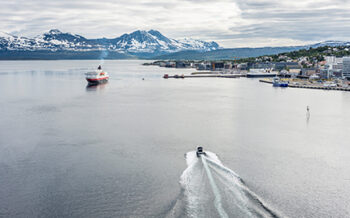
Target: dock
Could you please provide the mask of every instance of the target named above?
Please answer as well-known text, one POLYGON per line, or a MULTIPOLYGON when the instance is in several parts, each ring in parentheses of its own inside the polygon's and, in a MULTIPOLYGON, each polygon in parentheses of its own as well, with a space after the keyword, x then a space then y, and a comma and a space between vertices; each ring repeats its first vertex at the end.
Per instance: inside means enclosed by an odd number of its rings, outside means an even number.
MULTIPOLYGON (((328 90, 345 91, 350 91, 350 88, 340 87, 328 87, 317 85, 300 85, 292 84, 288 84, 288 87, 292 88, 296 88, 313 89, 328 90)), ((258 81, 260 82, 272 84, 272 81, 264 79, 262 79, 258 81)))
POLYGON ((169 75, 166 77, 164 76, 163 78, 167 79, 170 78, 180 79, 189 78, 239 78, 244 76, 246 75, 236 74, 193 74, 191 75, 169 75))

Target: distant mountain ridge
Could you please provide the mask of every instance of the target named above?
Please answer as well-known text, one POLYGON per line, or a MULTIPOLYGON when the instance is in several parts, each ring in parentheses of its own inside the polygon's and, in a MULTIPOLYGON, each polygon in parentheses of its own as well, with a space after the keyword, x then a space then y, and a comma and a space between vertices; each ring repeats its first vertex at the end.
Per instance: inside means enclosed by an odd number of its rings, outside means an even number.
POLYGON ((233 59, 234 57, 238 58, 242 58, 255 57, 266 55, 273 55, 288 52, 297 51, 302 49, 315 48, 326 46, 334 47, 341 46, 346 46, 350 47, 350 42, 340 41, 326 41, 318 43, 309 45, 297 46, 271 47, 249 48, 250 47, 242 48, 233 48, 221 49, 210 51, 182 51, 169 54, 166 54, 154 57, 154 59, 165 60, 222 60, 233 59))
POLYGON ((250 48, 234 48, 230 49, 222 48, 215 42, 209 42, 187 38, 180 40, 172 39, 165 36, 156 30, 148 30, 150 31, 139 30, 113 38, 88 39, 80 35, 69 33, 64 33, 57 29, 53 29, 41 35, 31 38, 15 36, 7 33, 0 32, 0 59, 4 60, 9 59, 99 59, 103 58, 110 59, 170 59, 174 60, 185 59, 212 60, 229 59, 236 57, 241 58, 275 54, 299 50, 311 47, 332 46, 350 46, 350 42, 336 41, 328 41, 317 43, 312 45, 298 46, 274 47, 250 48))
POLYGON ((62 51, 71 52, 87 52, 105 50, 109 52, 115 52, 132 57, 132 56, 139 57, 147 56, 147 57, 175 52, 186 50, 209 51, 219 49, 219 45, 215 42, 207 42, 193 39, 177 40, 166 37, 156 30, 145 31, 141 30, 136 31, 129 34, 124 34, 119 37, 111 39, 104 38, 96 39, 88 39, 79 35, 68 33, 64 33, 57 29, 53 29, 48 32, 33 38, 20 37, 5 33, 0 33, 0 52, 9 51, 24 52, 44 51, 51 52, 62 51))
POLYGON ((310 45, 307 47, 311 47, 315 48, 325 46, 329 46, 333 47, 340 46, 350 46, 350 42, 344 41, 340 41, 328 40, 330 41, 326 41, 310 45))
POLYGON ((159 60, 225 60, 237 58, 258 57, 258 56, 269 55, 277 54, 287 52, 295 51, 305 48, 300 46, 293 46, 289 47, 273 47, 251 48, 243 48, 221 49, 213 51, 204 52, 194 51, 184 51, 172 53, 154 57, 154 59, 159 60))

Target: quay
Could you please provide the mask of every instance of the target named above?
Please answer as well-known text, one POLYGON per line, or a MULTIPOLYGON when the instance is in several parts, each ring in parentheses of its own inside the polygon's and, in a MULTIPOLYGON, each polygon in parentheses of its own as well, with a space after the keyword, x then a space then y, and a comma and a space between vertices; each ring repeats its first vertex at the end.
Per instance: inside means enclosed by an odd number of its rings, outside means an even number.
MULTIPOLYGON (((288 84, 288 87, 292 88, 296 88, 313 89, 329 90, 346 91, 350 91, 350 88, 340 87, 328 87, 317 85, 302 85, 292 84, 288 84)), ((264 79, 260 79, 259 82, 268 83, 268 84, 272 84, 272 81, 270 80, 264 79)))
POLYGON ((172 78, 180 79, 189 78, 239 78, 244 76, 246 75, 238 74, 201 74, 183 75, 173 75, 171 76, 166 74, 162 77, 165 79, 172 78))

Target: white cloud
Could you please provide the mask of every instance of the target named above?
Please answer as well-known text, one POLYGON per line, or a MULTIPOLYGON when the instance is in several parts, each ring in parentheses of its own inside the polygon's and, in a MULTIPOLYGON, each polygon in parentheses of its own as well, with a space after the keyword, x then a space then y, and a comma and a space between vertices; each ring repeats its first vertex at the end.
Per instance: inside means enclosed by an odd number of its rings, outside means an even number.
POLYGON ((116 37, 126 32, 130 32, 139 29, 156 29, 168 36, 176 38, 190 37, 208 40, 215 40, 225 47, 268 46, 303 44, 313 41, 321 41, 329 39, 336 39, 349 40, 350 32, 350 2, 346 0, 261 0, 171 0, 164 1, 158 0, 107 0, 103 1, 89 0, 11 0, 0 0, 0 31, 29 36, 36 35, 53 28, 57 28, 66 31, 83 35, 89 38, 106 37, 116 37))

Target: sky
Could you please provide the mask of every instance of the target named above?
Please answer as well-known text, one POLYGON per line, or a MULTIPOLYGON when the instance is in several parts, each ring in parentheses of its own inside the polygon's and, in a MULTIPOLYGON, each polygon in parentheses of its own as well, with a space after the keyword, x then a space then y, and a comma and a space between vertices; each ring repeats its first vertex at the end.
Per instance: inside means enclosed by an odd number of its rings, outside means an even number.
POLYGON ((337 40, 350 41, 350 0, 217 0, 0 0, 0 31, 22 36, 32 37, 52 29, 58 29, 62 31, 81 35, 87 38, 97 38, 101 37, 114 38, 126 33, 132 32, 136 30, 148 30, 153 29, 158 30, 166 36, 172 38, 179 39, 187 37, 209 41, 216 41, 220 46, 228 48, 239 47, 251 47, 301 45, 329 40, 337 40))

